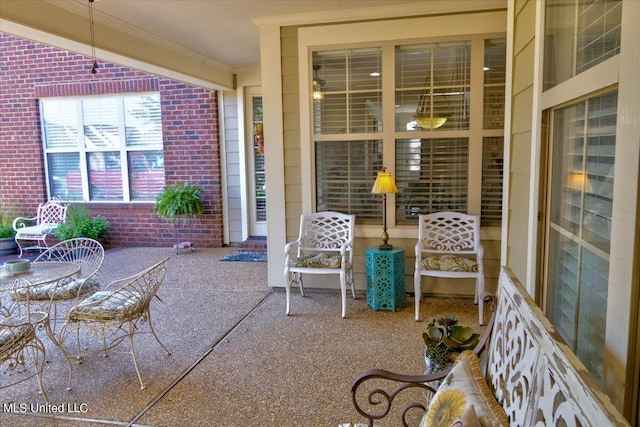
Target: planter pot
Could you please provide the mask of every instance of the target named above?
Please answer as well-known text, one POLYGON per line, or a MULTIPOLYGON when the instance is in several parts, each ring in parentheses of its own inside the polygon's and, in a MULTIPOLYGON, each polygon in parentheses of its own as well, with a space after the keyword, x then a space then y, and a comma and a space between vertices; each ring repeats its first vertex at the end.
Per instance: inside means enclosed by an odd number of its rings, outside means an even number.
POLYGON ((18 247, 13 237, 10 237, 6 238, 0 238, 0 256, 12 255, 13 254, 18 253, 18 247))
POLYGON ((427 356, 427 349, 425 346, 424 351, 424 356, 426 371, 425 369, 425 374, 431 374, 442 370, 447 368, 447 367, 451 366, 452 362, 448 362, 443 365, 437 363, 431 359, 427 356))

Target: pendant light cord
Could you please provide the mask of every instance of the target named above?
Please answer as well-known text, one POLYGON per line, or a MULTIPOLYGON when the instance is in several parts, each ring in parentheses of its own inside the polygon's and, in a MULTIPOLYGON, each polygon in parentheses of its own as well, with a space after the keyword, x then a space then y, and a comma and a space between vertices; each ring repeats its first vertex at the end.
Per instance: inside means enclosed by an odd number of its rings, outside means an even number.
POLYGON ((94 31, 93 4, 95 0, 89 0, 89 9, 90 31, 91 53, 93 61, 91 72, 93 74, 97 73, 98 64, 96 58, 95 38, 94 31))

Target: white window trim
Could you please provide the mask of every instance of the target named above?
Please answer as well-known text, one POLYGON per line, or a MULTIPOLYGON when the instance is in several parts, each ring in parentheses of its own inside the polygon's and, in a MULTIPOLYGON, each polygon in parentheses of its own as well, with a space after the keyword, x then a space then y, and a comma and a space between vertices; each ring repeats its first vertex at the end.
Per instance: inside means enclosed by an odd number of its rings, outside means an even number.
MULTIPOLYGON (((625 370, 629 363, 629 338, 631 331, 631 308, 633 287, 638 285, 634 279, 634 263, 638 257, 633 236, 638 220, 637 202, 638 193, 627 189, 636 189, 640 178, 640 146, 638 139, 640 124, 636 119, 640 113, 640 87, 637 83, 637 59, 640 54, 640 27, 637 23, 637 18, 640 14, 640 1, 623 1, 621 32, 621 49, 619 54, 542 93, 542 67, 534 69, 534 88, 532 150, 532 159, 539 159, 531 165, 529 229, 527 269, 528 292, 534 292, 536 283, 537 235, 539 223, 535 210, 539 203, 538 196, 540 189, 540 156, 542 140, 540 125, 543 112, 548 109, 599 91, 618 83, 618 116, 616 132, 616 162, 614 176, 614 197, 612 219, 609 286, 606 339, 605 347, 610 364, 605 361, 605 391, 617 407, 621 408, 625 401, 624 390, 626 381, 625 370)), ((543 59, 544 21, 544 1, 536 2, 536 58, 543 59)), ((512 26, 514 11, 510 3, 510 21, 512 26)), ((503 215, 503 224, 509 223, 508 215, 503 215)), ((508 61, 511 56, 512 47, 508 46, 508 61)), ((505 156, 506 169, 511 162, 505 156)), ((506 198, 502 208, 508 211, 506 198)), ((513 96, 508 90, 507 97, 513 96)), ((503 239, 504 246, 508 239, 503 239)), ((507 177, 509 171, 504 169, 507 177)))
MULTIPOLYGON (((400 40, 412 43, 425 41, 462 40, 480 41, 480 37, 505 37, 507 17, 506 10, 483 13, 481 20, 474 14, 464 14, 456 17, 456 25, 451 25, 453 19, 449 16, 439 16, 410 19, 299 28, 298 34, 299 83, 300 103, 301 177, 302 198, 301 203, 303 212, 313 212, 315 208, 315 175, 312 128, 311 124, 312 98, 309 82, 312 77, 311 57, 312 51, 321 48, 360 46, 365 44, 383 46, 389 44, 396 44, 400 40), (318 46, 318 40, 322 40, 323 44, 318 46)), ((469 135, 470 155, 469 160, 474 166, 469 169, 470 177, 473 172, 481 178, 481 171, 474 171, 482 168, 482 115, 474 119, 479 121, 479 131, 469 135)), ((392 224, 388 231, 391 238, 415 238, 415 226, 407 225, 395 225, 395 209, 389 209, 387 213, 388 224, 392 224)), ((392 141, 396 134, 394 127, 387 124, 394 122, 393 103, 385 102, 383 106, 384 127, 382 137, 386 141, 392 141)), ((356 237, 378 237, 380 230, 378 225, 363 225, 357 226, 356 237)), ((383 158, 388 169, 393 173, 394 159, 393 144, 383 144, 383 158)), ((482 237, 500 240, 500 227, 487 227, 482 237)), ((394 87, 393 74, 383 67, 383 88, 394 87)), ((469 200, 468 211, 480 213, 480 197, 475 203, 469 200)), ((482 81, 472 81, 471 92, 482 93, 482 81)), ((482 97, 474 97, 472 108, 478 103, 482 109, 482 97)), ((395 195, 388 196, 388 206, 395 206, 395 195)), ((383 65, 391 63, 383 52, 383 65)), ((454 132, 447 132, 447 136, 454 136, 454 132)), ((481 179, 478 179, 477 187, 481 185, 481 179)), ((470 187, 476 184, 470 180, 470 187)), ((483 61, 480 56, 476 61, 483 61)))
MULTIPOLYGON (((129 167, 128 163, 129 153, 139 151, 145 152, 150 151, 164 151, 164 143, 140 147, 127 147, 125 138, 121 139, 118 147, 101 147, 90 150, 86 148, 85 144, 79 142, 75 149, 63 148, 47 148, 47 142, 44 137, 45 133, 45 126, 41 118, 42 144, 46 186, 48 198, 52 198, 50 186, 48 154, 78 153, 80 160, 80 171, 82 182, 83 200, 69 200, 75 203, 94 203, 127 204, 132 203, 155 204, 155 199, 139 200, 132 200, 131 195, 129 167), (89 173, 86 159, 87 153, 100 152, 108 152, 117 151, 121 156, 122 165, 121 169, 123 200, 107 199, 91 199, 87 196, 90 194, 89 187, 89 173)), ((87 96, 61 97, 66 100, 80 101, 90 98, 116 98, 120 109, 124 97, 151 95, 159 95, 159 92, 132 92, 130 93, 121 93, 87 96)), ((124 129, 123 117, 118 114, 120 131, 124 129)), ((38 108, 42 109, 42 101, 49 99, 55 99, 59 97, 46 97, 42 99, 38 108)), ((78 124, 81 130, 85 124, 78 119, 78 124)), ((40 116, 44 117, 42 111, 40 116)))

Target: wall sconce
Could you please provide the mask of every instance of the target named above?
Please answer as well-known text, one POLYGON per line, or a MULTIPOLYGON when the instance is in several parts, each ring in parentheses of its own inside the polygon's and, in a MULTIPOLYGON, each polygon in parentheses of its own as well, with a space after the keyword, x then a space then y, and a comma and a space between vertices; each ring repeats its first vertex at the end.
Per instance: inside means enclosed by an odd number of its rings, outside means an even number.
POLYGON ((370 193, 377 194, 383 194, 383 232, 382 236, 383 244, 379 246, 379 250, 389 250, 394 249, 392 245, 388 244, 387 222, 386 209, 387 193, 397 193, 397 188, 395 183, 389 172, 383 166, 382 171, 377 172, 377 177, 370 193))

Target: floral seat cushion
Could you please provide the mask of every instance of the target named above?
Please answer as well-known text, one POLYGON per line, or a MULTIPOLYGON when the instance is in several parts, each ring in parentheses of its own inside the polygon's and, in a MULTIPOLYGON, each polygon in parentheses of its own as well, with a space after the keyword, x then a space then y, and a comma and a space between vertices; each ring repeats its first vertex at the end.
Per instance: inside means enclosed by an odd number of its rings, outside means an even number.
POLYGON ((27 323, 16 325, 12 325, 11 318, 0 318, 0 362, 4 361, 5 357, 15 352, 18 348, 23 347, 35 336, 35 332, 33 326, 27 323))
POLYGON ((140 294, 134 291, 124 290, 115 292, 109 291, 100 291, 95 293, 70 310, 67 316, 69 321, 95 320, 99 321, 122 320, 133 316, 142 305, 143 300, 140 294))
POLYGON ((473 260, 455 255, 447 254, 448 255, 433 256, 429 256, 422 261, 420 267, 424 270, 455 271, 456 272, 478 272, 478 264, 473 260))
POLYGON ((36 286, 26 289, 22 289, 12 296, 15 299, 22 300, 26 300, 27 291, 31 300, 62 300, 73 299, 90 295, 98 291, 100 287, 98 281, 92 278, 85 279, 70 277, 54 283, 50 283, 36 286))
POLYGON ((341 255, 338 255, 321 253, 321 254, 308 255, 297 258, 292 261, 292 267, 300 267, 323 268, 340 268, 341 266, 342 259, 341 255))

